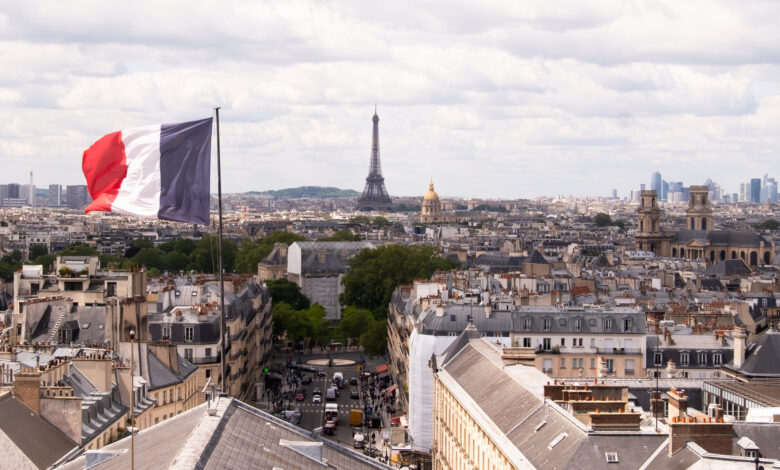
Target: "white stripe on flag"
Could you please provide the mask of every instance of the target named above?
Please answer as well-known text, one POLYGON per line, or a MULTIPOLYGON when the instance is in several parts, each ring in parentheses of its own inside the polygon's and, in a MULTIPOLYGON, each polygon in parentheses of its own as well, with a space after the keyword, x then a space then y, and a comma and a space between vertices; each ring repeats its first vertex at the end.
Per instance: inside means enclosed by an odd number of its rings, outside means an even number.
POLYGON ((112 212, 145 217, 157 217, 160 206, 161 180, 160 169, 160 141, 161 125, 156 125, 130 129, 122 131, 122 138, 125 149, 126 160, 128 167, 126 176, 112 205, 112 212))

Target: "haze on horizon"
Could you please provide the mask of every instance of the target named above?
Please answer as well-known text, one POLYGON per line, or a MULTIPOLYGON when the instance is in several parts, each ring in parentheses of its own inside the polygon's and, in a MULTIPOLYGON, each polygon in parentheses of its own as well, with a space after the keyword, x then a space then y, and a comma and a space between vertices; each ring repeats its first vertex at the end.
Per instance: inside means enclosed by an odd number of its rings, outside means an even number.
POLYGON ((700 184, 710 177, 730 193, 738 191, 739 183, 778 170, 780 106, 780 45, 776 27, 780 3, 761 1, 624 2, 547 2, 471 1, 425 2, 321 1, 129 2, 119 7, 109 2, 79 0, 66 2, 2 2, 0 9, 0 106, 0 158, 5 172, 1 183, 27 183, 32 169, 36 185, 83 184, 81 152, 106 133, 147 124, 192 120, 212 115, 214 106, 221 106, 223 192, 237 192, 317 185, 362 190, 369 162, 374 102, 378 105, 383 172, 390 195, 422 195, 432 177, 440 194, 467 197, 520 198, 563 194, 607 196, 614 187, 624 197, 658 169, 666 180, 700 184))

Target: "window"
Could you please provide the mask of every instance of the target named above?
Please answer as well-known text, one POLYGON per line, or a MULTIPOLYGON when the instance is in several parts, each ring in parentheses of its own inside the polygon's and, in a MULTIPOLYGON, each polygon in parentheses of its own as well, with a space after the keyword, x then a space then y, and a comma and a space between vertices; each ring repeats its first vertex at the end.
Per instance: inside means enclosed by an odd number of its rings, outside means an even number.
POLYGON ((162 338, 165 339, 170 339, 171 335, 170 334, 170 326, 162 326, 162 338))
POLYGON ((596 359, 592 358, 590 360, 590 369, 595 369, 595 360, 596 359))
POLYGON ((456 320, 456 315, 450 315, 450 320, 451 322, 455 322, 456 320))
POLYGON ((632 359, 627 359, 625 362, 625 371, 626 375, 633 375, 635 371, 634 366, 634 360, 632 359))
POLYGON ((654 365, 657 366, 662 366, 663 364, 663 353, 659 351, 658 351, 654 353, 654 365))
POLYGON ((207 379, 211 377, 211 370, 209 369, 205 369, 205 376, 207 379))
POLYGON ((185 342, 193 342, 194 340, 194 327, 186 327, 184 328, 185 336, 185 342))
POLYGON ((689 365, 690 359, 690 354, 687 352, 681 352, 680 355, 680 365, 685 366, 689 365))
POLYGON ((624 321, 624 331, 627 332, 631 331, 633 327, 633 319, 631 318, 625 318, 624 321))
POLYGON ((184 351, 185 354, 184 355, 186 360, 190 362, 192 362, 193 358, 193 350, 190 348, 186 348, 184 351))
POLYGON ((560 318, 559 321, 559 325, 562 326, 566 326, 566 319, 564 318, 560 318))
POLYGON ((613 324, 612 319, 608 318, 607 318, 603 320, 603 329, 606 331, 611 331, 613 326, 613 324))
POLYGON ((583 367, 583 363, 584 359, 582 358, 577 358, 575 359, 576 363, 576 367, 580 369, 584 368, 583 367))
POLYGON ((529 337, 524 337, 523 340, 523 346, 524 348, 528 348, 532 347, 531 344, 531 338, 529 337))
POLYGON ((582 327, 582 319, 578 318, 575 318, 573 321, 573 325, 574 331, 581 331, 582 327))
POLYGON ((617 463, 619 462, 617 453, 615 452, 605 452, 606 462, 609 463, 617 463))
POLYGON ((596 347, 596 343, 595 338, 591 338, 590 341, 590 346, 591 348, 595 348, 596 347))
POLYGON ((560 346, 563 347, 565 346, 565 338, 561 338, 560 346))
POLYGON ((527 317, 523 319, 523 330, 526 331, 530 331, 532 326, 532 319, 529 317, 527 317))
POLYGON ((697 364, 701 366, 706 366, 708 361, 707 360, 707 353, 704 351, 699 351, 697 354, 697 364))
POLYGON ((550 331, 552 322, 552 319, 550 318, 544 318, 543 323, 543 330, 546 331, 550 331))
POLYGON ((566 358, 561 358, 560 361, 560 368, 565 369, 566 367, 566 358))
POLYGON ((614 372, 614 360, 612 359, 605 359, 606 367, 608 372, 614 372))
POLYGON ((718 366, 722 365, 722 354, 719 352, 715 352, 717 353, 713 353, 712 360, 714 366, 718 366))
POLYGON ((580 347, 584 346, 583 345, 583 338, 576 338, 574 339, 575 343, 574 342, 575 346, 580 347))
POLYGON ((543 372, 546 373, 552 373, 552 359, 544 359, 543 364, 543 372))
POLYGON ((205 348, 205 356, 207 357, 211 357, 212 355, 212 348, 205 348))
POLYGON ((551 339, 549 338, 543 338, 543 350, 547 351, 551 349, 551 339))

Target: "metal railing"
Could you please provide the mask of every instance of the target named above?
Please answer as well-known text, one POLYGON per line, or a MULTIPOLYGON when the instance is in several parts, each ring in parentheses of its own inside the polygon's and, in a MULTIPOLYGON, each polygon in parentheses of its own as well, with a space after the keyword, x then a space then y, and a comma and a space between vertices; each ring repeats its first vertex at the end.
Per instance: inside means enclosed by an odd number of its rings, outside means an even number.
POLYGON ((613 347, 611 348, 595 348, 598 354, 641 354, 642 350, 638 348, 621 348, 613 347))

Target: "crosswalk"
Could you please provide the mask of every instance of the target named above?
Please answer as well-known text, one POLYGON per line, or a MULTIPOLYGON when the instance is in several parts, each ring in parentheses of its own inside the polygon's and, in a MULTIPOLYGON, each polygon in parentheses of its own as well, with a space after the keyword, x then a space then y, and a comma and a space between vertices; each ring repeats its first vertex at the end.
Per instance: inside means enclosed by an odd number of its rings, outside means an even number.
MULTIPOLYGON (((302 412, 323 412, 325 408, 324 404, 302 403, 298 403, 291 406, 295 407, 300 408, 302 412)), ((351 404, 343 404, 339 403, 338 408, 340 412, 348 412, 352 409, 361 408, 357 400, 356 400, 351 404)))

